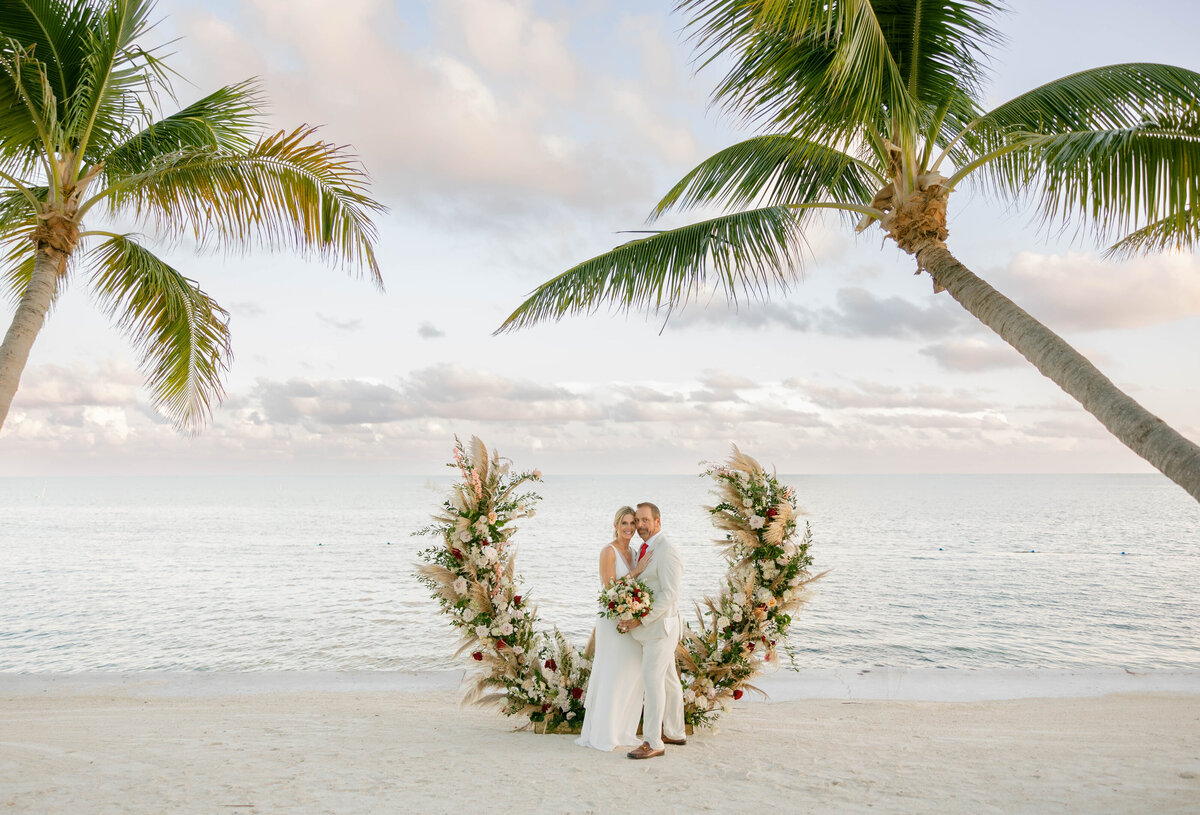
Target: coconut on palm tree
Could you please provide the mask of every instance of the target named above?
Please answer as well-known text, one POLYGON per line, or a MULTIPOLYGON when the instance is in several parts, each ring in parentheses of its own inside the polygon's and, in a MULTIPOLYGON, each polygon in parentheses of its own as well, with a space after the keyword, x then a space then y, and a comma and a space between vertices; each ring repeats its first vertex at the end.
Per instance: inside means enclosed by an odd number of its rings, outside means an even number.
POLYGON ((170 70, 158 53, 139 44, 149 27, 154 0, 0 0, 0 285, 16 302, 15 315, 0 347, 0 428, 7 415, 33 344, 53 303, 71 279, 82 277, 99 305, 133 340, 154 402, 179 428, 197 430, 223 395, 221 378, 231 359, 228 314, 190 279, 157 256, 136 234, 116 230, 122 222, 148 227, 171 243, 189 237, 205 247, 286 246, 364 271, 382 285, 374 250, 375 231, 370 217, 382 209, 367 193, 367 178, 352 151, 317 140, 311 126, 267 136, 261 133, 262 95, 253 81, 224 87, 168 115, 157 116, 160 103, 173 100, 170 70))
POLYGON ((1087 409, 1121 441, 1200 501, 1200 449, 1120 390, 1075 349, 961 264, 948 250, 947 201, 964 185, 1031 206, 1048 223, 1083 223, 1109 242, 1112 255, 1194 246, 1200 236, 1200 73, 1161 64, 1119 64, 1083 71, 1043 85, 987 111, 982 107, 983 60, 1000 38, 992 23, 1002 4, 993 0, 682 0, 702 64, 720 61, 730 67, 714 92, 715 102, 769 132, 720 151, 689 172, 659 203, 652 218, 672 210, 717 205, 728 214, 632 241, 570 269, 536 289, 499 329, 512 330, 598 307, 671 309, 707 287, 721 290, 730 298, 759 295, 793 280, 805 227, 818 212, 839 211, 860 231, 877 226, 931 276, 935 293, 945 291, 1087 409))

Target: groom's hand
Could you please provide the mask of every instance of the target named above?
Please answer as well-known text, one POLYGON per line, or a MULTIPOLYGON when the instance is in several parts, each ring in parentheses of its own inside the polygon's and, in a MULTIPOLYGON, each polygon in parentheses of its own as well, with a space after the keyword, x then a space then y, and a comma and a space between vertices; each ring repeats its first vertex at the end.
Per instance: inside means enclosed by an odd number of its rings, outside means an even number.
POLYGON ((618 627, 622 633, 627 633, 634 628, 642 624, 639 620, 635 619, 631 621, 622 621, 618 627))

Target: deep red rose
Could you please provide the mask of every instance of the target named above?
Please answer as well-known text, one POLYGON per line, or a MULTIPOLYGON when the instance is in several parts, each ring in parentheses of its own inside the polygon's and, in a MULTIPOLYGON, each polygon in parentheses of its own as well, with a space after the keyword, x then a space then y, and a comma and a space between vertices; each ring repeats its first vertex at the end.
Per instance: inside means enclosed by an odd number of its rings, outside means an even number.
POLYGON ((497 649, 502 649, 507 646, 506 641, 502 638, 497 640, 496 645, 497 649))
POLYGON ((748 642, 746 643, 748 650, 752 651, 755 649, 755 645, 757 645, 753 642, 748 642))
POLYGON ((513 598, 513 604, 516 606, 520 606, 522 599, 522 595, 515 595, 513 598))
POLYGON ((610 601, 608 604, 608 608, 611 609, 615 609, 617 605, 615 601, 610 601))
POLYGON ((770 661, 771 659, 771 655, 772 654, 769 653, 765 654, 764 659, 766 661, 770 661))
POLYGON ((545 662, 545 666, 549 669, 553 671, 557 671, 557 665, 554 659, 547 659, 545 662))
POLYGON ((772 506, 771 508, 767 509, 765 514, 767 518, 775 518, 778 514, 778 510, 772 506))
POLYGON ((571 694, 574 699, 580 699, 583 693, 583 689, 579 687, 571 688, 571 694))
POLYGON ((733 692, 733 698, 736 700, 740 700, 745 693, 740 689, 735 689, 733 692))
POLYGON ((461 561, 465 557, 462 551, 456 548, 452 548, 451 551, 452 556, 457 560, 461 561))
POLYGON ((475 651, 472 655, 473 658, 478 661, 482 661, 484 655, 479 651, 475 651))
POLYGON ((550 709, 550 705, 548 703, 541 705, 541 710, 544 714, 546 712, 550 709))

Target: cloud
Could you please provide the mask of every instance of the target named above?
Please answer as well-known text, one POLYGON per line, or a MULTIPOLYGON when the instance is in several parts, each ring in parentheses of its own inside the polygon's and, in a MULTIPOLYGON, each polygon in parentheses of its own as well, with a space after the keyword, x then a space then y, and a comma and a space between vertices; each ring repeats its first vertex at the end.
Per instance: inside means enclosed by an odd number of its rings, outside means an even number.
POLYGON ((720 306, 688 309, 672 319, 671 325, 677 327, 714 326, 753 330, 777 327, 804 333, 817 333, 850 338, 887 339, 933 339, 978 330, 977 323, 955 303, 942 298, 925 307, 896 296, 881 298, 861 287, 845 287, 838 290, 833 307, 813 308, 794 303, 767 302, 748 305, 735 312, 720 306))
MULTIPOLYGON (((647 90, 639 80, 613 77, 595 65, 583 64, 571 42, 578 25, 602 48, 619 42, 629 32, 607 17, 563 7, 544 10, 529 0, 450 0, 432 5, 428 18, 410 23, 384 0, 343 0, 334 12, 322 0, 248 0, 227 20, 203 11, 182 17, 189 71, 214 83, 236 82, 253 75, 264 76, 276 126, 294 126, 300 122, 325 122, 325 138, 354 145, 382 190, 402 200, 407 211, 436 219, 446 209, 499 220, 563 205, 590 211, 636 203, 639 213, 655 191, 645 165, 657 158, 694 158, 698 153, 684 114, 667 113, 670 89, 647 90)), ((663 40, 662 49, 674 55, 673 47, 663 40)))
MULTIPOLYGON (((145 379, 126 361, 108 360, 95 369, 78 363, 69 366, 49 365, 35 365, 26 370, 22 375, 14 406, 22 410, 46 408, 121 407, 135 404, 145 379)), ((81 421, 79 413, 74 421, 81 421)))
POLYGON ((1001 279, 990 281, 1023 308, 1056 331, 1086 331, 1133 328, 1169 322, 1200 314, 1200 257, 1183 253, 1168 253, 1139 258, 1120 263, 1101 260, 1088 254, 1072 252, 1065 255, 1046 255, 1030 252, 1016 254, 1001 279))
POLYGON ((418 325, 417 332, 418 336, 424 339, 432 339, 441 338, 446 336, 445 332, 438 328, 428 321, 423 321, 418 325))
POLYGON ((944 342, 922 348, 919 353, 932 357, 941 367, 951 371, 968 372, 981 372, 1026 365, 1024 358, 1008 345, 991 343, 973 339, 967 340, 944 342))
POLYGON ((784 385, 802 395, 817 406, 833 410, 860 409, 877 410, 881 409, 910 408, 960 413, 970 413, 992 409, 995 404, 981 398, 973 392, 962 389, 952 391, 930 386, 917 386, 906 388, 871 382, 858 382, 850 386, 837 386, 795 378, 784 380, 784 385))
POLYGON ((361 319, 356 318, 345 320, 340 319, 322 314, 318 312, 316 316, 319 320, 339 331, 347 333, 360 331, 364 327, 361 319))

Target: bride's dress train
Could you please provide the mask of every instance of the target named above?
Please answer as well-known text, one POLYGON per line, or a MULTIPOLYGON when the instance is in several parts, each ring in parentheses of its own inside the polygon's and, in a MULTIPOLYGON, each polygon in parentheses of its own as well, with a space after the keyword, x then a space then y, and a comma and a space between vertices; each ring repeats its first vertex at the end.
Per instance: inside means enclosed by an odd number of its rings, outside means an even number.
MULTIPOLYGON (((574 742, 578 745, 608 751, 620 746, 639 745, 641 741, 636 732, 642 709, 643 685, 641 672, 642 652, 639 643, 628 635, 618 632, 615 620, 597 616, 595 633, 595 651, 585 699, 586 712, 580 736, 574 742)), ((616 577, 624 576, 629 571, 620 555, 614 551, 616 577)))

